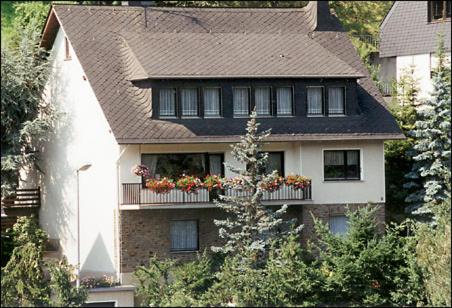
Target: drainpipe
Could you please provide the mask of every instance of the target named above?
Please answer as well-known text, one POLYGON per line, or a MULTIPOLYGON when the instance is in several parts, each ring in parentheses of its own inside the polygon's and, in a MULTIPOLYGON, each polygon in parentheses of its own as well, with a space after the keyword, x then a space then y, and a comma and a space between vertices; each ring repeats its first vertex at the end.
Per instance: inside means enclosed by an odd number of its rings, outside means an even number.
POLYGON ((122 285, 121 272, 121 268, 120 270, 121 262, 121 250, 120 229, 121 229, 120 222, 120 205, 121 201, 120 199, 121 193, 120 188, 121 190, 120 183, 120 159, 127 149, 129 145, 126 145, 125 147, 120 153, 116 161, 117 181, 117 199, 116 220, 117 220, 116 225, 116 235, 115 233, 117 244, 117 259, 116 257, 117 263, 116 265, 117 269, 117 279, 122 285))

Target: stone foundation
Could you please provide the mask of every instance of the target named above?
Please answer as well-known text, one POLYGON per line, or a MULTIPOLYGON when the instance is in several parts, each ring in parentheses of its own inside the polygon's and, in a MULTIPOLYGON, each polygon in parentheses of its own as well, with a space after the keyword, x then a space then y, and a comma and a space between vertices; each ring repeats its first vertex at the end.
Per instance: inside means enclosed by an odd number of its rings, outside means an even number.
MULTIPOLYGON (((196 256, 196 252, 171 252, 170 225, 171 220, 198 220, 199 251, 210 250, 210 247, 222 244, 218 236, 218 230, 213 221, 215 219, 221 219, 226 216, 221 209, 211 208, 204 209, 176 209, 154 210, 121 210, 121 273, 132 273, 137 266, 147 264, 150 256, 155 255, 159 258, 175 258, 181 260, 190 260, 196 256)), ((308 239, 312 239, 313 231, 313 220, 310 213, 327 223, 330 216, 344 215, 347 206, 343 204, 335 205, 304 204, 302 205, 291 205, 288 210, 287 217, 296 218, 298 222, 304 224, 301 238, 302 244, 306 243, 308 239)), ((380 232, 384 230, 385 214, 384 204, 380 204, 375 217, 379 223, 380 232)), ((352 210, 366 205, 364 204, 353 204, 349 206, 352 210)))

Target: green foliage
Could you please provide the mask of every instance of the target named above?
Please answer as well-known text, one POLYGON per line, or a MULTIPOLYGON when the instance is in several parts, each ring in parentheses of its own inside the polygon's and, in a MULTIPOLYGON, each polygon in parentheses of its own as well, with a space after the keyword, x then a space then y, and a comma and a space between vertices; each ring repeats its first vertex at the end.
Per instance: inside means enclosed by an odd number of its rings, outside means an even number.
POLYGON ((433 211, 437 219, 437 223, 435 227, 427 224, 419 224, 417 231, 418 242, 417 245, 417 259, 423 271, 425 277, 424 282, 428 300, 430 305, 438 307, 442 306, 447 307, 451 307, 451 215, 451 204, 449 199, 443 203, 433 207, 433 211))
POLYGON ((415 145, 411 154, 415 162, 411 171, 405 176, 410 180, 404 187, 416 190, 405 199, 412 204, 409 209, 415 214, 423 214, 427 217, 431 216, 433 206, 442 202, 450 198, 451 162, 451 92, 450 65, 446 64, 446 59, 444 47, 444 39, 440 37, 436 56, 438 60, 438 64, 434 71, 433 84, 433 90, 429 98, 418 110, 419 120, 415 122, 415 127, 410 133, 415 140, 415 145), (418 185, 418 181, 422 181, 422 186, 418 185))
POLYGON ((38 46, 40 31, 38 27, 38 19, 34 19, 32 15, 26 14, 31 4, 24 3, 16 6, 16 12, 21 12, 23 16, 17 17, 13 23, 18 28, 14 28, 20 35, 16 40, 1 46, 1 127, 1 169, 2 181, 1 188, 3 197, 13 192, 18 182, 20 169, 35 164, 39 158, 37 148, 40 143, 45 140, 55 118, 55 113, 52 107, 43 101, 43 89, 48 76, 49 68, 45 53, 38 46))
POLYGON ((378 232, 375 220, 375 208, 366 207, 355 211, 348 211, 349 227, 348 232, 345 236, 335 235, 330 233, 327 225, 315 219, 315 228, 318 241, 313 244, 313 251, 318 253, 321 264, 320 271, 324 277, 322 288, 322 298, 332 303, 350 303, 358 305, 413 305, 423 300, 421 277, 420 271, 415 262, 415 247, 412 237, 400 237, 400 232, 406 226, 391 227, 386 230, 386 235, 378 232))
POLYGON ((4 267, 10 259, 14 248, 15 247, 13 239, 12 230, 10 229, 5 230, 7 231, 1 232, 1 267, 4 267))
POLYGON ((49 285, 51 290, 50 302, 50 306, 55 307, 81 307, 87 298, 87 290, 83 287, 78 289, 72 286, 74 268, 66 263, 68 262, 64 259, 57 264, 51 264, 49 268, 51 280, 49 285))
POLYGON ((220 195, 220 201, 215 202, 217 206, 225 211, 229 216, 223 220, 213 220, 219 228, 219 236, 226 241, 222 247, 211 247, 215 252, 232 253, 246 255, 252 254, 257 264, 265 259, 269 245, 287 232, 296 232, 301 229, 292 230, 295 221, 285 221, 280 217, 287 211, 287 204, 275 211, 263 205, 262 198, 267 183, 274 182, 278 175, 276 170, 269 175, 265 175, 268 153, 263 153, 264 140, 270 135, 270 131, 258 132, 259 125, 256 120, 257 115, 254 110, 247 124, 246 135, 241 137, 241 141, 232 146, 232 156, 247 168, 241 169, 229 164, 225 164, 232 172, 238 175, 231 189, 239 192, 237 196, 220 195))
POLYGON ((1 305, 14 307, 33 306, 80 306, 86 299, 86 293, 83 289, 77 289, 71 285, 71 268, 67 265, 65 261, 58 265, 47 265, 43 260, 43 255, 44 247, 47 237, 43 230, 40 229, 36 220, 34 217, 20 217, 17 222, 13 227, 15 247, 9 261, 2 270, 1 285, 1 305), (44 273, 45 266, 50 266, 50 277, 47 277, 44 273))

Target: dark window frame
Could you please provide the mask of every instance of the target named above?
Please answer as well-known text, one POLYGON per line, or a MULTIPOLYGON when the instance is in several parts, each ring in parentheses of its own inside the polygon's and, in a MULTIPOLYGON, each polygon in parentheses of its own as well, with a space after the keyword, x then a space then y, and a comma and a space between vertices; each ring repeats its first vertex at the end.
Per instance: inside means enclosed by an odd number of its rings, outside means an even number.
POLYGON ((232 112, 233 118, 245 118, 249 117, 253 109, 252 102, 252 97, 251 92, 252 87, 250 86, 232 86, 232 110, 233 108, 232 112), (234 102, 234 90, 236 89, 247 89, 248 91, 248 114, 237 114, 235 113, 234 102))
POLYGON ((330 115, 334 116, 341 115, 346 115, 346 110, 347 94, 347 90, 345 85, 337 85, 333 86, 328 86, 327 89, 328 98, 327 99, 328 102, 325 111, 328 116, 330 115), (332 88, 342 88, 343 90, 343 112, 341 113, 334 113, 330 112, 329 91, 332 88))
POLYGON ((257 117, 264 118, 272 117, 274 116, 273 107, 273 87, 269 85, 257 85, 252 87, 253 97, 253 105, 256 106, 256 98, 255 93, 257 88, 267 88, 270 90, 269 97, 269 114, 265 115, 261 115, 257 114, 257 117))
POLYGON ((170 253, 174 253, 193 252, 198 252, 200 248, 199 226, 199 219, 171 219, 169 222, 169 226, 170 230, 169 234, 170 238, 170 253), (173 222, 177 222, 179 221, 195 221, 196 223, 196 227, 197 237, 196 242, 197 246, 196 249, 174 249, 172 248, 171 229, 171 223, 173 222))
POLYGON ((279 85, 273 87, 274 103, 274 116, 279 117, 291 117, 295 115, 295 90, 293 85, 279 85), (291 90, 291 114, 278 114, 277 109, 278 105, 277 94, 277 90, 280 88, 290 88, 291 90))
POLYGON ((321 85, 314 85, 310 86, 306 86, 306 112, 307 116, 325 116, 326 104, 325 86, 321 85), (322 95, 321 112, 319 113, 310 113, 309 110, 309 99, 308 92, 310 88, 321 88, 322 90, 322 95))
POLYGON ((183 119, 189 119, 200 118, 201 101, 200 88, 198 87, 193 87, 188 86, 184 87, 181 87, 177 88, 178 95, 179 99, 180 111, 180 118, 183 119), (195 115, 184 115, 183 113, 183 109, 181 96, 182 90, 186 90, 188 89, 195 89, 196 91, 197 105, 197 109, 196 107, 197 114, 195 115))
POLYGON ((447 10, 448 4, 450 8, 450 1, 428 1, 428 22, 432 23, 437 22, 442 22, 451 19, 450 12, 449 10, 449 17, 448 14, 447 10), (443 4, 441 16, 440 18, 434 16, 434 4, 439 2, 443 4))
POLYGON ((203 107, 202 108, 203 112, 201 113, 203 118, 210 119, 221 118, 224 116, 223 107, 223 100, 222 87, 220 86, 211 86, 213 87, 208 86, 206 87, 202 87, 201 89, 202 103, 199 104, 203 107), (219 112, 218 116, 210 116, 205 114, 205 109, 204 90, 207 89, 218 89, 219 91, 219 112))
POLYGON ((361 160, 361 149, 348 149, 344 150, 340 149, 336 150, 334 149, 331 149, 327 150, 323 150, 323 180, 328 182, 335 181, 360 181, 362 180, 361 169, 362 171, 361 160), (326 155, 324 154, 327 152, 343 152, 344 165, 342 166, 343 170, 343 173, 344 177, 338 178, 327 178, 325 172, 326 167, 325 160, 326 155), (350 177, 348 176, 349 166, 347 163, 347 152, 352 152, 350 151, 358 152, 358 163, 357 161, 358 169, 358 177, 350 177))
MULTIPOLYGON (((225 168, 224 164, 225 160, 225 156, 224 152, 195 152, 191 153, 141 153, 140 160, 140 164, 143 164, 143 156, 148 155, 170 155, 168 154, 175 155, 173 154, 178 155, 178 154, 183 155, 200 155, 200 154, 204 155, 204 157, 206 164, 205 168, 206 170, 206 174, 207 176, 210 172, 210 160, 209 156, 212 155, 219 155, 221 158, 221 176, 225 176, 225 168)), ((142 188, 145 189, 146 187, 146 179, 143 177, 141 177, 142 188)))

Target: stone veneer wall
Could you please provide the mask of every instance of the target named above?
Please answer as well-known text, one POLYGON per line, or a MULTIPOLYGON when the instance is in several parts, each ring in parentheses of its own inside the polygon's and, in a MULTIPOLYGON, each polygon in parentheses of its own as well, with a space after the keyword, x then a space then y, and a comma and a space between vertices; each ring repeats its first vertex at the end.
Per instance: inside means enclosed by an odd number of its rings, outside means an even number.
MULTIPOLYGON (((211 246, 220 244, 221 242, 218 236, 218 230, 213 221, 215 219, 224 218, 225 214, 220 209, 210 208, 204 209, 176 209, 154 210, 121 210, 121 273, 129 273, 134 271, 135 267, 140 265, 147 264, 149 257, 154 254, 160 258, 176 258, 182 260, 189 260, 194 258, 197 254, 192 252, 186 253, 174 252, 170 252, 170 221, 189 219, 198 220, 199 240, 199 245, 200 251, 209 250, 211 246)), ((288 217, 296 217, 298 221, 304 224, 301 240, 304 245, 307 240, 312 238, 313 230, 313 221, 310 212, 327 223, 329 217, 337 215, 343 215, 346 209, 344 204, 336 205, 303 204, 290 206, 287 213, 288 217)), ((384 204, 380 204, 376 214, 376 218, 379 223, 380 232, 384 230, 385 214, 384 204)), ((352 204, 349 208, 354 209, 365 206, 365 204, 352 204)))

